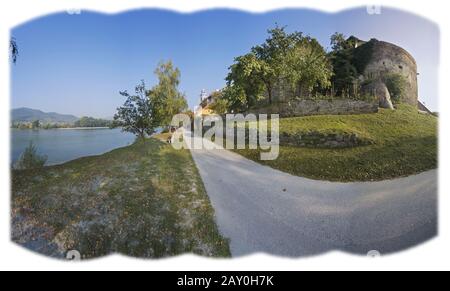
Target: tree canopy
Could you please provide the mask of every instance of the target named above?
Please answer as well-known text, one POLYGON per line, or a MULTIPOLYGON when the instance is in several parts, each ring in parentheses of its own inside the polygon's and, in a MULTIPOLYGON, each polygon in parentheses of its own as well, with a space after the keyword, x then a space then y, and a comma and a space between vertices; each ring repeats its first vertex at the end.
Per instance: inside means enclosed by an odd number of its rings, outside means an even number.
POLYGON ((228 100, 230 109, 243 111, 248 109, 260 100, 266 98, 270 105, 273 101, 273 91, 276 86, 281 84, 289 86, 293 92, 299 92, 303 94, 309 94, 314 90, 320 90, 331 86, 332 67, 324 49, 317 40, 297 31, 290 33, 286 32, 286 28, 277 26, 267 31, 269 36, 264 43, 253 47, 249 53, 235 58, 234 64, 229 67, 229 72, 226 78, 227 86, 224 91, 224 98, 228 100))
POLYGON ((84 116, 75 122, 74 125, 76 127, 109 127, 112 125, 112 121, 103 119, 99 119, 91 117, 88 117, 84 116))
POLYGON ((119 92, 122 96, 126 97, 126 101, 121 107, 117 108, 117 112, 114 117, 114 126, 118 127, 122 127, 123 130, 134 134, 143 139, 147 135, 153 134, 157 125, 154 115, 154 109, 148 96, 148 91, 146 90, 145 81, 140 81, 142 82, 135 87, 135 93, 130 95, 127 91, 119 92))
POLYGON ((184 111, 188 108, 187 102, 184 94, 180 92, 178 88, 180 81, 180 70, 174 66, 172 62, 168 61, 169 62, 160 62, 154 72, 158 79, 158 84, 153 87, 149 92, 149 97, 153 106, 155 122, 164 127, 169 126, 173 116, 184 111))
POLYGON ((156 128, 169 126, 173 116, 186 110, 187 108, 187 102, 185 96, 177 89, 180 82, 180 72, 178 68, 174 67, 171 61, 159 63, 155 71, 154 71, 158 79, 158 83, 149 90, 146 89, 145 81, 143 81, 135 87, 135 93, 130 95, 127 91, 119 92, 122 96, 126 97, 126 101, 121 107, 117 108, 117 112, 114 118, 113 127, 121 127, 125 131, 130 132, 142 138, 155 132, 156 128))

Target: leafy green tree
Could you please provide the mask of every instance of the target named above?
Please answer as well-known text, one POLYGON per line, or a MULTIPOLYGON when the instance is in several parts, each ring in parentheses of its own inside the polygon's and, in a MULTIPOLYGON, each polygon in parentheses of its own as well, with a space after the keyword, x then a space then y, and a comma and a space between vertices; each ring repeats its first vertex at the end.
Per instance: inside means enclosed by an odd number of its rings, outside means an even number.
POLYGON ((110 120, 98 119, 91 117, 82 117, 74 123, 74 126, 77 127, 110 127, 112 122, 110 120))
POLYGON ((244 89, 238 85, 234 84, 228 84, 223 90, 223 99, 227 101, 228 107, 227 111, 233 113, 242 112, 246 111, 249 107, 248 102, 248 98, 246 94, 244 89))
POLYGON ((224 92, 225 97, 228 101, 231 110, 245 111, 257 102, 267 96, 269 105, 273 103, 273 89, 280 84, 282 88, 287 84, 296 92, 300 92, 301 96, 309 94, 315 89, 326 89, 331 86, 332 66, 325 51, 316 39, 304 35, 300 32, 287 33, 285 27, 277 27, 268 30, 269 36, 263 44, 253 47, 248 54, 235 58, 235 62, 229 69, 229 73, 226 79, 227 87, 224 92))
POLYGON ((300 96, 310 95, 314 89, 326 89, 332 86, 330 80, 333 74, 332 66, 325 51, 316 39, 309 37, 304 37, 297 42, 296 46, 289 50, 284 60, 285 67, 284 72, 285 78, 291 85, 294 90, 298 92, 300 96))
POLYGON ((337 52, 349 48, 348 44, 346 40, 346 36, 344 34, 336 32, 330 38, 330 42, 333 52, 337 52))
POLYGON ((39 129, 40 127, 40 121, 38 120, 36 120, 32 122, 31 127, 33 129, 39 129))
POLYGON ((211 94, 213 99, 213 103, 210 106, 211 109, 217 114, 222 115, 228 113, 229 105, 229 104, 228 100, 224 98, 224 95, 222 91, 217 91, 219 92, 214 92, 211 94))
POLYGON ((358 71, 354 63, 353 57, 354 47, 351 43, 348 42, 346 37, 344 34, 336 32, 336 33, 332 35, 330 39, 330 43, 332 47, 332 52, 330 52, 329 57, 331 61, 333 69, 333 75, 331 79, 332 84, 334 89, 334 94, 337 96, 345 96, 350 94, 355 83, 358 79, 358 71))
POLYGON ((158 84, 153 87, 148 93, 150 99, 153 106, 154 114, 154 120, 161 126, 165 127, 169 126, 173 116, 182 112, 188 108, 187 102, 184 94, 180 92, 178 88, 180 81, 180 72, 178 68, 175 68, 172 62, 168 61, 169 62, 161 62, 154 72, 158 79, 158 84))
POLYGON ((399 102, 400 101, 405 97, 407 82, 406 78, 402 75, 397 73, 391 73, 386 75, 382 78, 384 81, 393 101, 395 102, 399 102))
POLYGON ((265 85, 270 105, 272 102, 272 91, 275 84, 280 81, 280 77, 283 76, 286 68, 285 63, 287 55, 297 44, 303 38, 303 34, 300 32, 287 33, 284 27, 279 27, 277 24, 275 28, 268 30, 269 36, 263 44, 252 48, 252 52, 259 61, 259 78, 265 85))
POLYGON ((35 169, 42 168, 45 164, 47 160, 47 156, 40 155, 37 153, 37 149, 33 142, 30 142, 29 146, 26 148, 20 157, 15 166, 15 168, 20 170, 31 169, 35 169))
MULTIPOLYGON (((257 59, 257 57, 252 53, 251 53, 235 58, 235 63, 229 67, 230 71, 226 79, 228 87, 234 87, 226 93, 232 93, 227 96, 230 98, 237 98, 234 103, 246 109, 254 104, 257 100, 261 99, 266 85, 263 78, 267 73, 269 69, 265 63, 257 59)), ((271 89, 269 95, 271 97, 271 89)))
POLYGON ((117 112, 114 117, 113 127, 122 127, 123 131, 129 132, 134 134, 142 139, 144 139, 146 135, 150 135, 154 133, 157 126, 157 123, 154 116, 154 107, 149 97, 148 99, 148 92, 146 89, 144 81, 141 81, 141 83, 135 87, 135 94, 131 95, 126 91, 120 92, 122 96, 126 97, 126 100, 122 107, 117 108, 117 112))

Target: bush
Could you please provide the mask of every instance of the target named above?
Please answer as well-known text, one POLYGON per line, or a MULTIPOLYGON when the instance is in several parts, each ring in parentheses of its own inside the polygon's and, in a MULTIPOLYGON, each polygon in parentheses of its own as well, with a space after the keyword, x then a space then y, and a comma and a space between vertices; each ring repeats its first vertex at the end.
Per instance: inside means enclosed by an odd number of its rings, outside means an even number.
POLYGON ((26 148, 20 157, 15 166, 15 168, 20 170, 29 169, 33 169, 42 168, 45 164, 47 161, 47 156, 42 156, 37 153, 37 149, 33 143, 34 142, 30 142, 29 146, 26 148))
POLYGON ((229 106, 229 102, 226 100, 222 98, 219 98, 215 100, 213 104, 210 105, 210 108, 217 114, 222 115, 227 113, 228 111, 229 106))
POLYGON ((387 88, 391 96, 392 101, 396 102, 397 103, 402 100, 405 96, 407 81, 405 77, 403 75, 395 73, 392 73, 387 75, 383 78, 387 88))

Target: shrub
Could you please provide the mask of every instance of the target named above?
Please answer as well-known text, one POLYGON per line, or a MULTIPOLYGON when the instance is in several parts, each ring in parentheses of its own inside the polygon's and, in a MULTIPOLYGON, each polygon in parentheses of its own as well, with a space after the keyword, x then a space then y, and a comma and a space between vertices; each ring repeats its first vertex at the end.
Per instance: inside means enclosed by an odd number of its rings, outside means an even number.
POLYGON ((15 168, 20 170, 29 169, 35 169, 42 168, 45 164, 47 160, 47 156, 38 155, 36 146, 31 141, 29 145, 27 148, 26 148, 20 157, 15 166, 15 168))
POLYGON ((219 98, 215 100, 213 104, 210 105, 210 108, 217 114, 222 115, 227 113, 228 111, 229 106, 229 102, 226 100, 222 98, 219 98))
POLYGON ((392 74, 388 74, 383 78, 387 88, 391 96, 392 101, 397 102, 397 103, 402 100, 405 96, 407 82, 406 78, 402 75, 397 73, 390 73, 392 74))

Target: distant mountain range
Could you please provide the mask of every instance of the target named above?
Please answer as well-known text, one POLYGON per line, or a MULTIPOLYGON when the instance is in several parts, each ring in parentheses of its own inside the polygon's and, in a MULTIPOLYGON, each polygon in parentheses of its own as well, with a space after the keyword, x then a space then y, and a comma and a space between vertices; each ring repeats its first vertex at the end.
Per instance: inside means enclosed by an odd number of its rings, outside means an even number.
POLYGON ((18 108, 11 111, 11 117, 13 122, 32 122, 38 120, 42 123, 69 123, 71 124, 80 119, 73 115, 61 114, 53 112, 48 113, 38 110, 27 108, 18 108))

